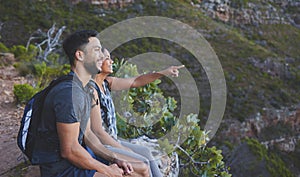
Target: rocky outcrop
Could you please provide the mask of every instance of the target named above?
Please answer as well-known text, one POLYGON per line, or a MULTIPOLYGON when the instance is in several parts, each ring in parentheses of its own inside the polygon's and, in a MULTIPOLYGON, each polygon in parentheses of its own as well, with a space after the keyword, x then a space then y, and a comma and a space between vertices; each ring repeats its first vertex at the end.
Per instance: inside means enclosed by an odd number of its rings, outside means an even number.
POLYGON ((278 77, 284 80, 289 79, 294 79, 290 66, 294 64, 295 64, 296 59, 288 57, 284 59, 274 58, 266 58, 265 60, 261 61, 253 57, 251 58, 250 59, 250 65, 251 63, 254 67, 259 68, 262 73, 265 73, 272 77, 278 77))
POLYGON ((230 127, 224 132, 225 137, 230 137, 231 142, 239 143, 242 138, 249 137, 255 138, 259 140, 262 144, 266 146, 266 148, 272 148, 275 146, 280 150, 286 152, 292 152, 296 150, 296 145, 300 138, 299 134, 300 130, 300 107, 291 110, 284 108, 279 110, 273 109, 269 109, 265 108, 263 113, 257 113, 257 115, 252 118, 250 118, 243 122, 242 123, 238 121, 232 120, 225 123, 230 127), (290 132, 286 134, 281 134, 277 137, 276 131, 275 127, 285 129, 290 132), (273 134, 268 130, 274 131, 273 134))
POLYGON ((267 148, 276 146, 279 150, 286 152, 294 152, 296 149, 297 141, 300 140, 300 136, 295 136, 297 137, 284 137, 276 139, 275 139, 268 141, 262 142, 260 143, 266 146, 264 147, 268 147, 267 148))
POLYGON ((111 7, 117 7, 121 8, 129 4, 134 3, 134 0, 72 0, 70 1, 74 4, 76 4, 80 2, 87 2, 92 4, 95 5, 101 6, 106 8, 111 7))
POLYGON ((300 8, 300 2, 296 2, 288 0, 265 0, 260 3, 254 3, 250 2, 246 3, 242 3, 238 5, 230 0, 205 0, 201 1, 198 1, 198 3, 192 3, 192 5, 200 9, 210 17, 239 26, 244 25, 275 24, 290 24, 300 28, 300 15, 296 12, 291 14, 288 9, 291 8, 300 8))

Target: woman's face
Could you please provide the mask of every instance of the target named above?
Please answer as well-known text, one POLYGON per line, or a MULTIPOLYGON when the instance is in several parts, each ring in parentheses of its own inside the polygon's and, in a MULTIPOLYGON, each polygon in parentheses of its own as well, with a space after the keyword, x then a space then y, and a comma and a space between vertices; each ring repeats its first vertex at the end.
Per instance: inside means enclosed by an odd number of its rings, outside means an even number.
POLYGON ((104 54, 104 58, 105 58, 102 65, 101 69, 101 73, 106 73, 108 74, 113 73, 113 69, 112 65, 113 67, 112 63, 113 65, 113 60, 111 59, 109 51, 106 49, 104 49, 103 54, 104 54))

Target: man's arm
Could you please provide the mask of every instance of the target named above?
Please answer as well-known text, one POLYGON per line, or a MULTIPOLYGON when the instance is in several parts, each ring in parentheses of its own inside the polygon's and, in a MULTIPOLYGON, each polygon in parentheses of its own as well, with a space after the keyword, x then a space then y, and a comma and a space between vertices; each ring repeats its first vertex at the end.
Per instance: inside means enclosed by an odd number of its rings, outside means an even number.
POLYGON ((57 126, 57 130, 60 142, 61 156, 69 161, 76 166, 80 168, 92 170, 95 170, 100 173, 110 176, 112 176, 112 174, 116 176, 122 176, 123 171, 121 169, 117 168, 114 166, 107 166, 104 164, 91 157, 91 155, 79 144, 78 139, 80 123, 79 122, 75 123, 59 123, 58 121, 57 126))
MULTIPOLYGON (((113 163, 115 163, 121 168, 124 170, 125 174, 131 174, 133 171, 132 165, 131 164, 127 162, 116 154, 111 151, 110 151, 105 147, 97 136, 92 132, 90 122, 89 120, 86 128, 84 141, 89 148, 91 148, 94 153, 99 156, 113 163)), ((99 109, 98 112, 100 112, 99 109)))
MULTIPOLYGON (((97 138, 99 142, 100 141, 105 144, 110 142, 112 146, 115 144, 118 145, 113 147, 118 147, 127 150, 127 148, 123 146, 118 142, 111 137, 108 133, 106 133, 102 126, 102 120, 100 112, 100 106, 99 104, 95 106, 94 106, 91 111, 91 123, 88 122, 88 123, 87 127, 91 127, 91 130, 87 129, 89 131, 97 133, 92 136, 89 136, 89 139, 85 138, 85 141, 87 145, 91 148, 96 155, 103 154, 103 145, 98 144, 94 143, 98 141, 95 138, 97 138)), ((122 167, 125 173, 125 175, 129 174, 133 172, 138 176, 148 176, 149 174, 149 169, 147 165, 142 161, 122 154, 116 153, 115 154, 115 158, 117 159, 116 163, 117 163, 119 167, 122 167), (125 171, 127 167, 130 171, 125 171), (132 164, 126 163, 128 162, 132 162, 132 164), (126 168, 123 167, 125 166, 126 168)), ((94 94, 95 98, 98 98, 97 92, 98 91, 94 90, 94 94)), ((131 151, 130 148, 129 151, 131 151)))
POLYGON ((135 88, 138 87, 143 86, 152 82, 162 77, 163 76, 167 76, 178 77, 179 71, 178 72, 179 69, 184 67, 184 65, 180 65, 182 66, 171 66, 168 68, 164 70, 157 72, 145 74, 138 76, 130 78, 126 78, 108 77, 106 78, 108 81, 111 88, 111 90, 123 90, 131 88, 135 88))

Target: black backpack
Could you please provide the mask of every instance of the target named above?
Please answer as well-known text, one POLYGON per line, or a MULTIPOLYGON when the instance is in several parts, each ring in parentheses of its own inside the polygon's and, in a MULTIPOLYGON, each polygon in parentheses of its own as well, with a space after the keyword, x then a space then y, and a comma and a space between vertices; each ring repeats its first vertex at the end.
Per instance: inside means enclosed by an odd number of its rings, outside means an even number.
POLYGON ((17 142, 18 146, 21 150, 26 156, 33 165, 39 163, 34 160, 33 155, 35 151, 35 146, 36 142, 39 137, 39 135, 38 128, 42 118, 41 116, 43 109, 45 99, 50 90, 55 86, 60 83, 64 81, 71 80, 73 79, 73 75, 69 74, 68 75, 62 76, 53 81, 45 88, 41 91, 35 94, 27 103, 24 110, 23 117, 22 115, 21 123, 17 138, 17 142))

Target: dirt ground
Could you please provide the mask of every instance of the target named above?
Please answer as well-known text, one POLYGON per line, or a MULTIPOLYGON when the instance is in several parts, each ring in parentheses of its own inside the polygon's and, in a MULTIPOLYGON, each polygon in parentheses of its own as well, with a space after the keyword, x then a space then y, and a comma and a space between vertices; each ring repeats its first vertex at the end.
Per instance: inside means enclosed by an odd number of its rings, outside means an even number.
POLYGON ((22 158, 22 154, 18 147, 17 148, 16 139, 19 128, 21 117, 23 113, 23 107, 16 104, 13 92, 13 85, 15 84, 26 83, 26 79, 19 76, 17 70, 12 66, 5 66, 0 68, 0 144, 0 176, 3 177, 16 177, 20 176, 33 177, 39 176, 39 171, 38 167, 34 166, 24 163, 24 159, 22 158))

